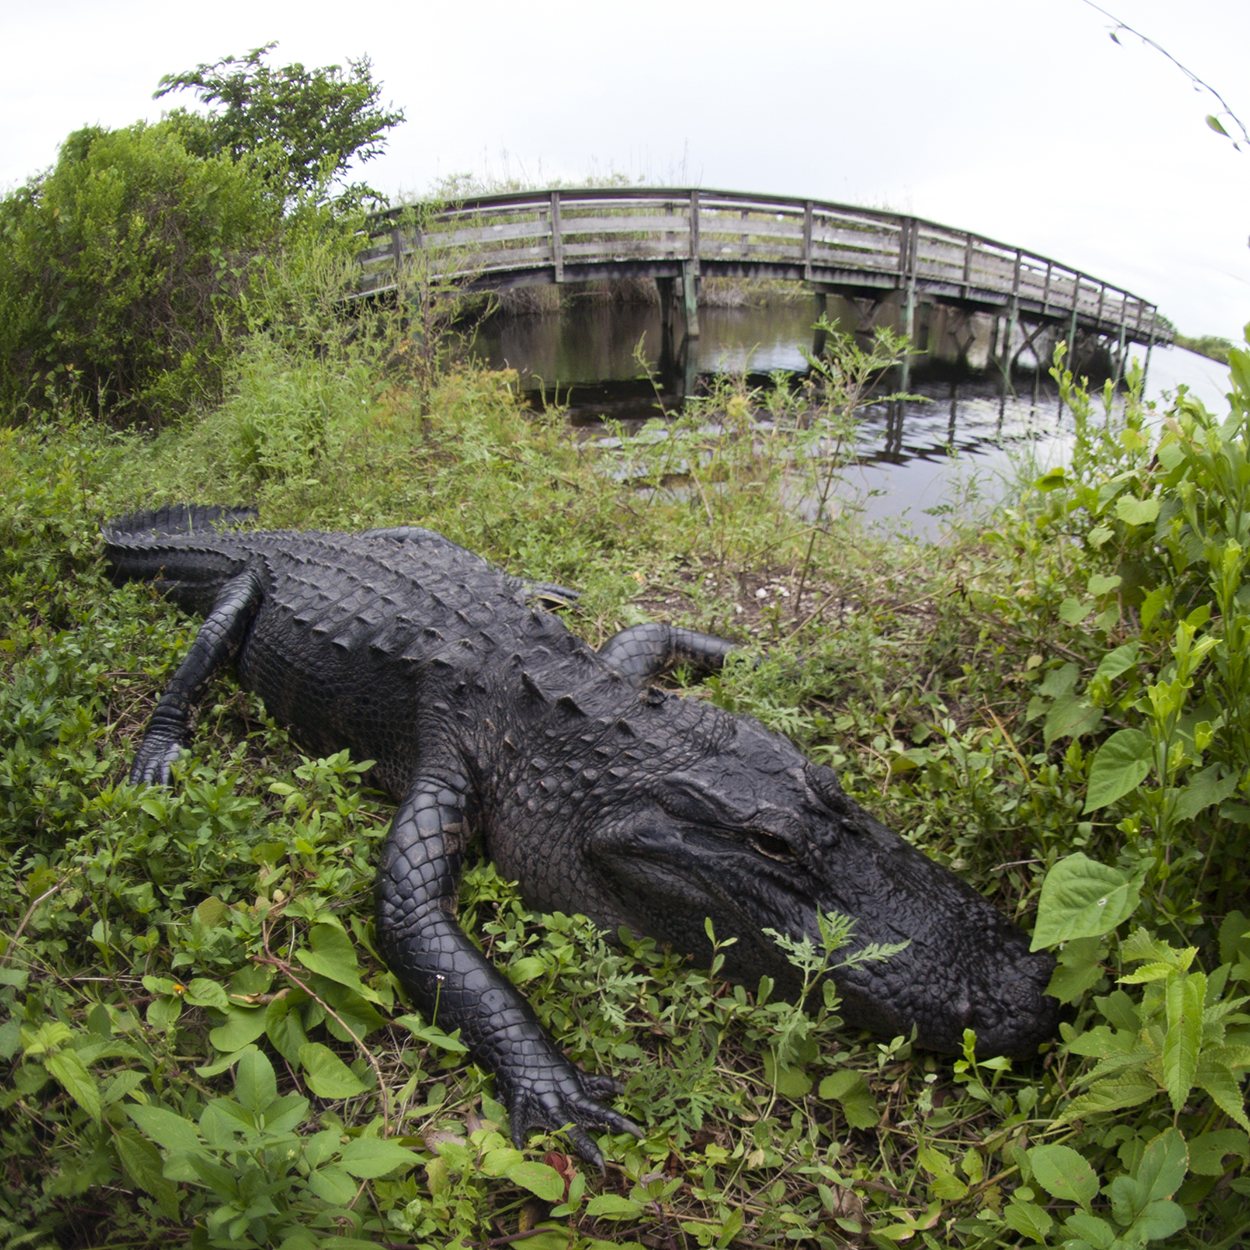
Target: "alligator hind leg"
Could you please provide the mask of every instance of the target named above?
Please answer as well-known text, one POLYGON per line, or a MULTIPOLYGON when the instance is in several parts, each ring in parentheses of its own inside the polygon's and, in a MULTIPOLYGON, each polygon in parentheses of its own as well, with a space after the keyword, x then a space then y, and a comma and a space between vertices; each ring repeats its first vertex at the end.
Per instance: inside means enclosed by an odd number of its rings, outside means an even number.
POLYGON ((597 1100, 619 1090, 609 1078, 583 1074, 562 1055, 522 996, 469 939, 454 919, 465 835, 464 794, 469 784, 451 765, 439 776, 418 777, 396 814, 382 852, 376 884, 376 930, 381 953, 425 1017, 449 1032, 458 1028, 474 1059, 495 1073, 500 1099, 508 1109, 513 1139, 520 1148, 530 1129, 557 1130, 564 1128, 580 1156, 603 1169, 603 1157, 586 1130, 590 1127, 642 1136, 633 1123, 597 1100))
POLYGON ((602 659, 628 681, 641 686, 650 679, 680 664, 689 665, 700 673, 712 672, 720 669, 728 656, 738 648, 735 643, 700 632, 658 623, 649 623, 625 628, 601 646, 598 653, 602 659))
POLYGON ((191 711, 212 674, 237 653, 263 594, 259 577, 253 570, 246 569, 224 584, 190 649, 152 714, 129 776, 130 783, 169 784, 170 766, 184 746, 191 711))

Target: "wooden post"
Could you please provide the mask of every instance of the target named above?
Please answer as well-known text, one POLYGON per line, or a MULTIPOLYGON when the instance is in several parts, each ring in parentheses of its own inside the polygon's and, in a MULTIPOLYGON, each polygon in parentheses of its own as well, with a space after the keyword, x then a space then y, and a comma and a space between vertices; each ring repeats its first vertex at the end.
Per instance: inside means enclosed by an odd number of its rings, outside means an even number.
POLYGON ((1081 275, 1078 271, 1074 276, 1072 305, 1066 355, 1066 369, 1075 375, 1076 366, 1075 359, 1076 334, 1077 326, 1081 279, 1081 275))
POLYGON ((918 231, 918 223, 912 218, 908 223, 903 250, 905 258, 906 274, 903 332, 907 337, 908 342, 902 364, 901 381, 901 389, 906 392, 910 383, 911 360, 915 327, 916 254, 918 231))
POLYGON ((564 281, 563 264, 563 246, 562 242, 559 191, 552 191, 550 196, 553 264, 555 282, 559 284, 564 281))
POLYGON ((403 249, 401 233, 397 225, 392 231, 392 249, 395 265, 395 284, 398 291, 402 272, 403 249))
POLYGON ((655 279, 659 300, 661 319, 662 335, 671 338, 672 332, 672 319, 674 288, 675 281, 674 277, 659 277, 655 279))
POLYGON ((682 264, 683 303, 687 338, 697 339, 700 333, 698 313, 699 251, 699 193, 697 189, 691 191, 689 205, 690 219, 689 223, 690 255, 682 264))
MULTIPOLYGON (((805 201, 803 236, 804 262, 804 280, 808 282, 812 281, 812 251, 813 201, 805 201)), ((823 296, 818 296, 818 300, 823 300, 823 296)))

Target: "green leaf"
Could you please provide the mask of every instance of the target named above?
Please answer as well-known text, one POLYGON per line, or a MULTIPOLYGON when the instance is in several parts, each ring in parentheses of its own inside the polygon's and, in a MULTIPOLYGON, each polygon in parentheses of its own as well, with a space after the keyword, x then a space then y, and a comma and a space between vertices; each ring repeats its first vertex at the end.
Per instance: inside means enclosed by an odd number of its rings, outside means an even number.
POLYGON ((1064 738, 1078 738, 1086 734, 1096 732, 1103 722, 1103 711, 1076 695, 1066 695, 1056 700, 1049 711, 1043 726, 1044 743, 1048 748, 1054 741, 1064 738))
POLYGON ((1066 623, 1074 626, 1080 624, 1089 614, 1095 606, 1092 600, 1080 601, 1074 598, 1067 598, 1062 601, 1058 611, 1059 618, 1066 623))
POLYGON ((778 1094, 784 1098, 797 1099, 803 1098, 810 1092, 813 1082, 802 1067, 789 1067, 778 1064, 772 1051, 764 1053, 763 1059, 765 1078, 769 1084, 774 1085, 778 1094))
POLYGON ((1099 747, 1091 765, 1084 812, 1088 814, 1112 803, 1137 789, 1150 771, 1152 756, 1152 743, 1145 733, 1134 729, 1124 729, 1115 733, 1099 747))
POLYGON ((514 1183, 528 1190, 545 1201, 553 1203, 563 1200, 565 1191, 565 1181, 563 1176, 553 1168, 545 1164, 531 1161, 521 1161, 508 1168, 506 1174, 514 1183))
POLYGON ((1179 1114, 1194 1084, 1203 1030, 1203 1011, 1206 983, 1205 975, 1197 973, 1178 977, 1165 986, 1167 1027, 1162 1050, 1162 1061, 1164 1080, 1175 1113, 1179 1114))
POLYGON ((114 1133, 112 1139, 122 1166, 132 1182, 156 1198, 162 1214, 171 1219, 178 1218, 178 1191, 175 1183, 164 1175, 162 1158, 157 1148, 134 1129, 122 1127, 114 1133))
POLYGON ((344 1170, 334 1165, 329 1165, 314 1170, 309 1174, 306 1184, 316 1196, 333 1206, 346 1207, 352 1202, 356 1195, 359 1186, 344 1170))
POLYGON ((1124 1239, 1131 1245, 1140 1244, 1146 1241, 1161 1240, 1181 1230, 1188 1222, 1183 1210, 1177 1203, 1164 1199, 1157 1199, 1150 1202, 1134 1221, 1124 1239))
POLYGON ((1116 512, 1119 519, 1130 525, 1140 525, 1156 521, 1159 513, 1160 503, 1158 497, 1150 497, 1142 500, 1127 496, 1121 496, 1116 502, 1116 512))
POLYGON ((587 1216, 612 1219, 633 1218, 643 1213, 646 1208, 639 1202, 613 1194, 598 1194, 588 1202, 585 1209, 587 1216))
POLYGON ((1094 1083, 1087 1092, 1073 1099, 1058 1118, 1057 1122, 1064 1123, 1087 1115, 1104 1113, 1138 1105, 1161 1093, 1158 1084, 1142 1073, 1130 1072, 1123 1075, 1103 1079, 1094 1083))
POLYGON ((880 1118, 880 1112, 863 1073, 849 1068, 844 1068, 822 1079, 818 1090, 819 1098, 839 1102, 848 1125, 853 1128, 864 1129, 875 1126, 880 1118))
POLYGON ((1112 1228, 1105 1220, 1087 1213, 1079 1211, 1069 1216, 1065 1221, 1064 1227, 1075 1234, 1094 1250, 1110 1250, 1115 1242, 1115 1234, 1112 1228))
POLYGON ((1088 580, 1087 588, 1088 593, 1097 596, 1101 596, 1119 588, 1123 579, 1118 575, 1112 575, 1092 574, 1088 580))
POLYGON ((233 1054, 258 1039, 265 1031, 266 1011, 262 1008, 249 1008, 230 1003, 225 1024, 210 1030, 209 1039, 215 1049, 224 1054, 233 1054))
POLYGON ((1075 1202, 1088 1209, 1099 1188, 1099 1180, 1092 1167, 1078 1151, 1061 1144, 1039 1145, 1028 1152, 1035 1179, 1055 1198, 1075 1202))
POLYGON ((356 951, 346 933, 336 925, 318 924, 313 926, 309 936, 312 950, 298 949, 295 953, 297 959, 312 971, 350 989, 364 998, 376 1003, 381 1001, 377 993, 362 984, 356 951))
POLYGON ((365 1092, 367 1088, 343 1062, 327 1047, 319 1043, 308 1043, 300 1047, 299 1058, 305 1070, 308 1086, 319 1098, 342 1099, 353 1097, 365 1092))
POLYGON ((1170 1198, 1181 1185, 1188 1169, 1188 1154, 1184 1137, 1177 1128, 1169 1128, 1149 1142, 1132 1175, 1116 1177, 1106 1189, 1112 1203, 1112 1213, 1117 1222, 1129 1227, 1153 1203, 1170 1198))
POLYGON ((165 1149, 171 1151, 192 1151, 200 1148, 202 1143, 194 1124, 173 1112, 164 1108, 150 1105, 126 1104, 124 1110, 146 1136, 165 1149))
POLYGON ((1250 1159, 1250 1138, 1242 1129, 1226 1128, 1202 1134, 1189 1142, 1190 1171, 1196 1175, 1219 1176, 1224 1174, 1223 1158, 1229 1154, 1237 1154, 1244 1162, 1250 1159))
POLYGON ((272 1065, 266 1056, 258 1051, 251 1051, 241 1056, 236 1070, 235 1083, 236 1096, 241 1106, 259 1116, 277 1097, 276 1079, 272 1065))
POLYGON ((1033 1203, 1014 1198, 1003 1210, 1003 1219, 1014 1231, 1030 1238, 1039 1244, 1044 1245, 1054 1222, 1044 1209, 1033 1203))
POLYGON ((1208 807, 1225 801, 1236 791, 1238 774, 1232 773, 1220 778, 1221 765, 1214 764, 1190 777, 1188 783, 1181 792, 1174 810, 1174 819, 1188 822, 1208 807))
POLYGON ((1067 940, 1057 955, 1057 966, 1044 993, 1056 998, 1063 1003, 1073 1002, 1101 979, 1104 973, 1100 958, 1102 944, 1099 936, 1067 940))
POLYGON ((195 1006, 210 1007, 226 1014, 229 1010, 231 1005, 225 989, 217 982, 204 978, 193 978, 186 988, 185 997, 188 1003, 195 1006))
POLYGON ((65 1049, 45 1058, 44 1065, 50 1074, 61 1084, 74 1100, 98 1125, 101 1121, 101 1104, 99 1090, 95 1079, 86 1067, 78 1054, 73 1050, 65 1049))
POLYGON ((1250 1132, 1250 1120, 1246 1116, 1245 1100, 1238 1080, 1228 1069, 1213 1062, 1210 1054, 1201 1054, 1195 1078, 1197 1084, 1206 1091, 1220 1108, 1244 1129, 1250 1132))
POLYGON ((415 1166, 420 1160, 412 1150, 394 1141, 370 1137, 358 1137, 348 1142, 340 1152, 340 1166, 353 1176, 363 1179, 375 1179, 401 1168, 407 1170, 415 1166))
POLYGON ((1097 668, 1095 676, 1111 680, 1121 675, 1136 665, 1140 649, 1140 643, 1137 639, 1123 645, 1104 655, 1097 668))
POLYGON ((1031 945, 1033 951, 1075 938, 1100 936, 1114 929, 1132 914, 1139 902, 1139 886, 1119 870, 1099 863, 1079 852, 1056 863, 1045 876, 1039 901, 1038 918, 1031 945))
POLYGON ((546 960, 538 956, 526 956, 516 960, 507 966, 505 970, 510 980, 517 985, 523 984, 542 975, 547 972, 549 966, 546 960))

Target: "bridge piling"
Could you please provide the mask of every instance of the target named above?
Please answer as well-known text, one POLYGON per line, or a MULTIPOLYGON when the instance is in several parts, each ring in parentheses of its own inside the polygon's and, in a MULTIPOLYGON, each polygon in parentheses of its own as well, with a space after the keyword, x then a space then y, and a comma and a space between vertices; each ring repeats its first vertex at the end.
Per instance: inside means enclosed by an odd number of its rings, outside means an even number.
MULTIPOLYGON (((813 334, 812 358, 819 359, 824 352, 826 345, 826 332, 820 328, 815 328, 813 334)), ((827 294, 822 291, 815 291, 815 321, 819 323, 827 316, 827 294)))
POLYGON ((700 334, 698 315, 698 280, 697 263, 686 259, 682 264, 682 281, 685 327, 686 335, 691 338, 698 338, 700 334))

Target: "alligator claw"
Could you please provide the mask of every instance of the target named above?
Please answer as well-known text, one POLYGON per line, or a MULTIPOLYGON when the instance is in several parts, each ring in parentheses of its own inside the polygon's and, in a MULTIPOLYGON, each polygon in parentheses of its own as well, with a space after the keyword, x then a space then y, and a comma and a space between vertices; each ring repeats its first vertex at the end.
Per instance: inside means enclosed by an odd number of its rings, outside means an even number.
POLYGON ((641 1129, 626 1117, 599 1102, 599 1098, 622 1092, 620 1084, 609 1077, 588 1075, 570 1067, 551 1078, 520 1083, 508 1101, 512 1140, 521 1149, 530 1130, 563 1132, 579 1156, 603 1171, 605 1166, 602 1154, 585 1129, 596 1128, 613 1133, 627 1133, 639 1138, 644 1135, 641 1129))
POLYGON ((147 784, 169 786, 171 779, 171 764, 177 761, 183 749, 183 743, 180 735, 170 735, 158 732, 149 732, 144 739, 130 771, 129 780, 132 785, 147 784))

